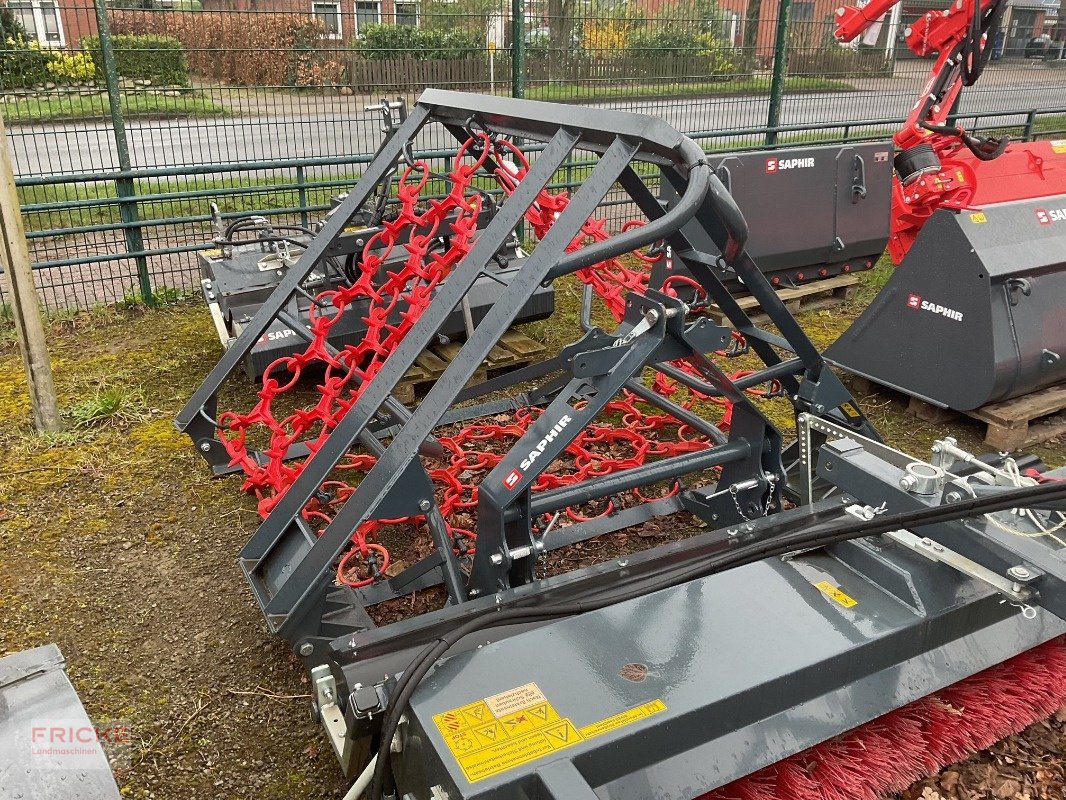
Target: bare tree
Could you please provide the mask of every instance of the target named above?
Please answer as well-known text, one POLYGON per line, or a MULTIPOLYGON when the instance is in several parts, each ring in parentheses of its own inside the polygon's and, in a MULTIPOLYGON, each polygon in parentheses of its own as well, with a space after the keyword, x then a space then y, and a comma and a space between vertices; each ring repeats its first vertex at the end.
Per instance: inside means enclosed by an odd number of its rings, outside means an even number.
POLYGON ((575 25, 574 14, 576 0, 548 0, 547 6, 548 10, 549 40, 548 64, 550 78, 557 77, 557 69, 571 45, 572 33, 575 25))
POLYGON ((748 0, 743 30, 743 57, 754 65, 756 53, 755 52, 760 24, 762 0, 748 0))

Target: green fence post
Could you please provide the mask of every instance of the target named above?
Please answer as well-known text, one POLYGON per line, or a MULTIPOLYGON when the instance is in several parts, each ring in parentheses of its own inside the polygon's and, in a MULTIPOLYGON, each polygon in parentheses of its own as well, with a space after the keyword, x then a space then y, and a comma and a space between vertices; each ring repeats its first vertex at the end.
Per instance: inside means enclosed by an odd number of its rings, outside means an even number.
MULTIPOLYGON (((94 0, 102 63, 108 96, 120 173, 128 173, 132 170, 129 148, 124 122, 118 72, 112 44, 105 0, 94 0)), ((135 184, 132 178, 121 177, 116 180, 117 196, 123 201, 119 203, 120 218, 123 223, 127 249, 128 253, 141 253, 145 250, 140 226, 135 184)), ((146 257, 138 254, 135 258, 142 300, 146 305, 154 306, 155 302, 146 257)))
POLYGON ((787 37, 791 0, 780 0, 775 39, 775 50, 769 101, 769 106, 765 142, 767 146, 775 145, 777 138, 777 130, 780 121, 781 103, 786 75, 787 53, 787 37))
POLYGON ((512 26, 512 57, 511 61, 512 83, 512 96, 521 99, 524 95, 524 61, 525 53, 524 30, 524 0, 511 0, 512 26))

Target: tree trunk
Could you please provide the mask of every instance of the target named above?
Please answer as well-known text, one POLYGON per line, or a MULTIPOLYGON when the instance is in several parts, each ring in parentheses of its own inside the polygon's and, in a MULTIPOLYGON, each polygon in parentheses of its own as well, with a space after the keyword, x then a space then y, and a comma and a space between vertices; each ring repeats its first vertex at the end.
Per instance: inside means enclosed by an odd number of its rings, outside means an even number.
POLYGON ((762 0, 748 0, 746 11, 746 17, 744 21, 743 48, 743 56, 749 65, 754 66, 757 60, 756 53, 760 24, 762 0))

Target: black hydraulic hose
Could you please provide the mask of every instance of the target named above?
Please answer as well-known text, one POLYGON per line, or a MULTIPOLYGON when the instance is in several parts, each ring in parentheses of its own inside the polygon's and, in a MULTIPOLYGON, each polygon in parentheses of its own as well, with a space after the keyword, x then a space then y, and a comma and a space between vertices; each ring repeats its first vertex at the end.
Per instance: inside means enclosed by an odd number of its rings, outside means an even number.
POLYGON ((285 242, 302 249, 307 248, 307 242, 302 242, 291 237, 281 236, 268 236, 252 239, 233 239, 227 238, 214 240, 214 243, 225 246, 235 246, 260 243, 268 243, 285 242))
POLYGON ((369 797, 373 800, 382 800, 392 743, 402 714, 419 683, 443 654, 463 638, 485 627, 546 621, 594 611, 722 571, 803 549, 824 547, 851 539, 875 535, 902 528, 919 527, 1012 508, 1022 508, 1033 502, 1045 503, 1066 500, 1066 483, 1054 483, 1022 488, 925 509, 888 515, 884 514, 869 520, 856 518, 821 522, 769 540, 742 545, 695 565, 683 565, 664 573, 654 586, 625 590, 580 603, 566 603, 503 611, 473 619, 426 646, 415 658, 397 682, 393 699, 384 719, 369 797))
POLYGON ((989 10, 982 12, 979 0, 974 0, 974 9, 968 34, 962 43, 960 70, 964 85, 971 86, 978 80, 988 62, 994 47, 994 40, 1006 7, 1006 0, 997 0, 989 10), (987 37, 982 45, 982 37, 987 37))

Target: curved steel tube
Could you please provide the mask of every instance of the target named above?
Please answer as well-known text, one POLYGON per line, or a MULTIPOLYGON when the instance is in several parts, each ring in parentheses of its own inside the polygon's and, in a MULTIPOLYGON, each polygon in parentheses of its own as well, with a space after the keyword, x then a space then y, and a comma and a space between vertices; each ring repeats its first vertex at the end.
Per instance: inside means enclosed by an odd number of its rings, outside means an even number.
POLYGON ((605 241, 588 246, 564 257, 550 270, 548 281, 634 250, 665 238, 676 232, 699 212, 707 198, 711 197, 711 207, 728 235, 722 250, 728 263, 734 260, 742 251, 748 235, 747 224, 735 202, 707 163, 702 149, 692 140, 686 137, 679 147, 684 158, 683 164, 689 166, 688 185, 675 207, 659 218, 605 241))

